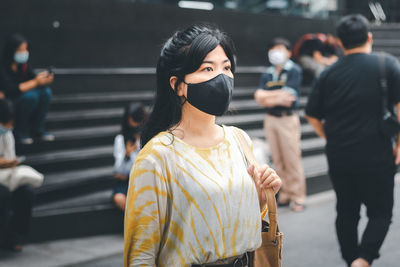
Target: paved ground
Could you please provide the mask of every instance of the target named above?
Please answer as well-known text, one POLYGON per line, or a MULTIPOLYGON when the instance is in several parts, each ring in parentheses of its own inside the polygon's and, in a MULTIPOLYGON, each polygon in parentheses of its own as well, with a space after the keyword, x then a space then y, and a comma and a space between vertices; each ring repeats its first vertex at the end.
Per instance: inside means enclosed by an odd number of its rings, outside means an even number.
MULTIPOLYGON (((293 213, 286 209, 280 209, 279 223, 282 231, 285 235, 284 240, 284 267, 336 267, 345 266, 339 255, 334 226, 335 210, 334 212, 335 198, 332 191, 312 196, 308 200, 307 209, 302 213, 293 213)), ((112 235, 78 239, 64 240, 39 244, 26 245, 22 254, 10 254, 0 253, 0 267, 54 267, 58 266, 81 267, 105 267, 122 266, 122 244, 123 240, 122 235, 112 235)), ((381 250, 382 257, 374 263, 373 267, 400 267, 400 185, 398 176, 395 194, 396 200, 393 222, 388 236, 381 250)), ((365 225, 365 213, 363 209, 363 219, 360 225, 360 231, 365 225)))

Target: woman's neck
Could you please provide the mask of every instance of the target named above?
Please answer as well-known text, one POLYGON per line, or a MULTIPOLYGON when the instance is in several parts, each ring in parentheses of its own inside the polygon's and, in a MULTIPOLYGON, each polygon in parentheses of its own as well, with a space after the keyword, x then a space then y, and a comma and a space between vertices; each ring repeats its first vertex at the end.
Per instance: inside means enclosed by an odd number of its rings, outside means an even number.
POLYGON ((215 124, 215 116, 205 113, 195 108, 188 103, 183 106, 182 113, 182 117, 180 121, 177 126, 172 128, 172 133, 189 144, 198 147, 208 147, 213 146, 217 144, 222 141, 224 137, 224 133, 222 128, 215 124))
POLYGON ((182 113, 182 117, 178 127, 187 132, 191 134, 200 136, 208 133, 208 134, 212 131, 216 129, 215 116, 207 114, 195 108, 188 103, 186 103, 183 108, 182 113))

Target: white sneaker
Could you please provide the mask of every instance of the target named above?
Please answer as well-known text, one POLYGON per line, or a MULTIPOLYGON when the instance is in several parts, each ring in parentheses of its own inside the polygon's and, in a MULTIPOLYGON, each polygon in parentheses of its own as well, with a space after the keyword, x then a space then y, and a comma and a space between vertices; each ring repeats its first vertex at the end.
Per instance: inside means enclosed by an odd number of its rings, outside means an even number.
POLYGON ((20 138, 20 143, 26 145, 34 144, 33 143, 33 139, 29 137, 23 137, 25 138, 20 138))

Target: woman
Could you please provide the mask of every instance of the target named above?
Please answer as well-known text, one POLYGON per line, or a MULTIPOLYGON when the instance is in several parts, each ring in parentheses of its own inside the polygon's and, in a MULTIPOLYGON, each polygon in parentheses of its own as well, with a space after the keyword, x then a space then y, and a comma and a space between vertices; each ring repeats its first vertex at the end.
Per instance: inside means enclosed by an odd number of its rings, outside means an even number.
POLYGON ((114 157, 115 161, 114 166, 114 176, 117 180, 117 184, 114 188, 113 195, 113 201, 118 208, 124 211, 125 207, 129 181, 129 174, 139 152, 140 148, 140 144, 139 140, 141 127, 147 116, 147 113, 143 104, 136 103, 132 103, 126 106, 122 122, 121 133, 116 136, 114 142, 114 157))
MULTIPOLYGON (((216 116, 220 116, 227 110, 232 94, 235 64, 232 44, 225 34, 216 29, 203 26, 194 26, 176 33, 164 44, 157 66, 157 93, 154 107, 142 135, 142 149, 137 158, 132 171, 125 214, 125 243, 124 260, 125 266, 194 266, 204 264, 211 266, 222 262, 233 265, 235 261, 247 262, 247 252, 253 251, 261 245, 261 211, 265 205, 265 197, 259 198, 251 176, 254 172, 254 166, 247 167, 238 143, 234 136, 232 127, 220 126, 215 123, 216 116)), ((277 192, 281 184, 280 178, 266 165, 255 174, 260 177, 260 188, 271 187, 277 192)), ((249 137, 242 132, 250 143, 249 137)))
POLYGON ((27 40, 22 35, 14 34, 7 41, 4 47, 2 62, 2 67, 0 71, 0 87, 4 92, 5 96, 13 101, 16 107, 15 132, 17 138, 23 144, 33 144, 33 137, 46 141, 54 141, 54 136, 45 131, 45 120, 49 107, 52 94, 49 86, 53 81, 54 75, 46 71, 39 73, 35 75, 28 64, 29 57, 28 44, 27 40))

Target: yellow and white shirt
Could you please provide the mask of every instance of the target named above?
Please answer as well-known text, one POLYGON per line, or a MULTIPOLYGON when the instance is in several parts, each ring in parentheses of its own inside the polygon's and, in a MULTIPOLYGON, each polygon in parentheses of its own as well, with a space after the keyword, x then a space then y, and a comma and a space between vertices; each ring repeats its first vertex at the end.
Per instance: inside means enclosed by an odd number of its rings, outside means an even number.
MULTIPOLYGON (((261 244, 261 218, 257 191, 251 176, 247 172, 245 160, 234 134, 232 127, 223 126, 225 136, 223 141, 217 145, 209 148, 196 148, 167 132, 161 132, 147 143, 138 156, 131 172, 125 217, 125 235, 124 266, 188 266, 210 262, 256 250, 261 244)), ((250 144, 250 139, 242 130, 242 133, 250 144)))

